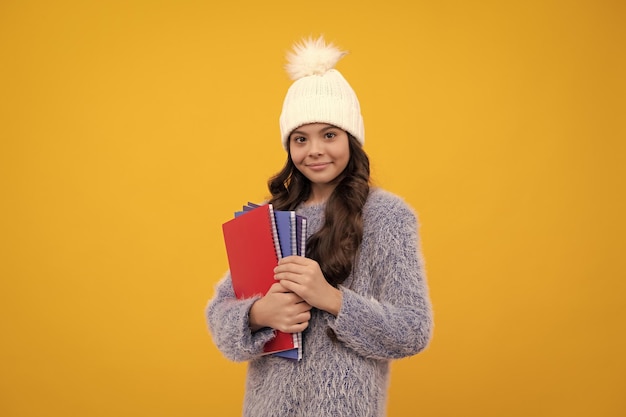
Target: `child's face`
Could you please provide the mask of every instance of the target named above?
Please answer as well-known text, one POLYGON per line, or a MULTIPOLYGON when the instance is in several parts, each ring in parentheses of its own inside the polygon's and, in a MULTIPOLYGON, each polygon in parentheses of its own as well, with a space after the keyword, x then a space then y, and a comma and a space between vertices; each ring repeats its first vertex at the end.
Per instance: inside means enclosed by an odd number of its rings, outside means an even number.
POLYGON ((333 187, 337 184, 334 182, 347 166, 350 156, 348 135, 345 131, 332 125, 323 123, 314 123, 298 127, 289 135, 289 144, 292 161, 300 172, 311 181, 313 187, 333 187))

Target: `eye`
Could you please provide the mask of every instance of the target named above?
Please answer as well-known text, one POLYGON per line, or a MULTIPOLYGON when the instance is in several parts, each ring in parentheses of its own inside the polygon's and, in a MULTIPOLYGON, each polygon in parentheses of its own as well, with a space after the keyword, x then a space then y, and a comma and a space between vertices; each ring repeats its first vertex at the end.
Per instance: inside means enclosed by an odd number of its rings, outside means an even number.
POLYGON ((337 136, 337 134, 333 132, 326 132, 324 136, 327 139, 332 139, 337 136))
POLYGON ((295 143, 300 143, 298 144, 304 143, 306 142, 306 138, 302 136, 293 136, 291 140, 295 143))

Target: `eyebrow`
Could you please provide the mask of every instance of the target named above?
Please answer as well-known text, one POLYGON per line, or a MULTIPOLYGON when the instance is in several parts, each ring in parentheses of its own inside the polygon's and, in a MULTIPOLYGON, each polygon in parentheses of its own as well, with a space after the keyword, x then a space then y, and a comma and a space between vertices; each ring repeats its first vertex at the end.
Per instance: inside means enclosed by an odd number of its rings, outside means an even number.
MULTIPOLYGON (((331 129, 341 129, 336 126, 332 125, 328 125, 328 126, 323 128, 318 131, 320 132, 324 132, 331 129)), ((294 130, 290 135, 290 137, 295 134, 307 135, 307 133, 302 131, 296 130, 294 130)), ((314 131, 313 133, 315 133, 314 131)))

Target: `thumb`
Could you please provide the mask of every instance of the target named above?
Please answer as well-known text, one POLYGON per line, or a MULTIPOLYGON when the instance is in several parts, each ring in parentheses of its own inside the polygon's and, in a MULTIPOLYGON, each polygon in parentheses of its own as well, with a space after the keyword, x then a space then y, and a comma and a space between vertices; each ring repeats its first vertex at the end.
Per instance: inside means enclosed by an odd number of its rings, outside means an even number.
POLYGON ((291 292, 285 288, 281 283, 277 282, 278 283, 274 283, 270 288, 267 293, 286 293, 291 292))

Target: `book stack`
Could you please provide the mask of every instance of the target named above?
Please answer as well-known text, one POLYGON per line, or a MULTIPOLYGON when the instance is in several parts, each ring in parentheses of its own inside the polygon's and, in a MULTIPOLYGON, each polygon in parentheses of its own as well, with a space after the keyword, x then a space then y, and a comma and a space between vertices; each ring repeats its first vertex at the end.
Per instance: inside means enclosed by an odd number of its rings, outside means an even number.
MULTIPOLYGON (((234 291, 237 298, 243 299, 265 294, 275 282, 273 271, 281 257, 293 255, 305 256, 307 218, 290 211, 276 211, 271 204, 257 205, 249 202, 242 210, 235 213, 235 217, 222 225, 225 244, 234 291)), ((302 333, 289 334, 274 330, 276 336, 264 346, 264 353, 296 360, 302 359, 302 333)))

